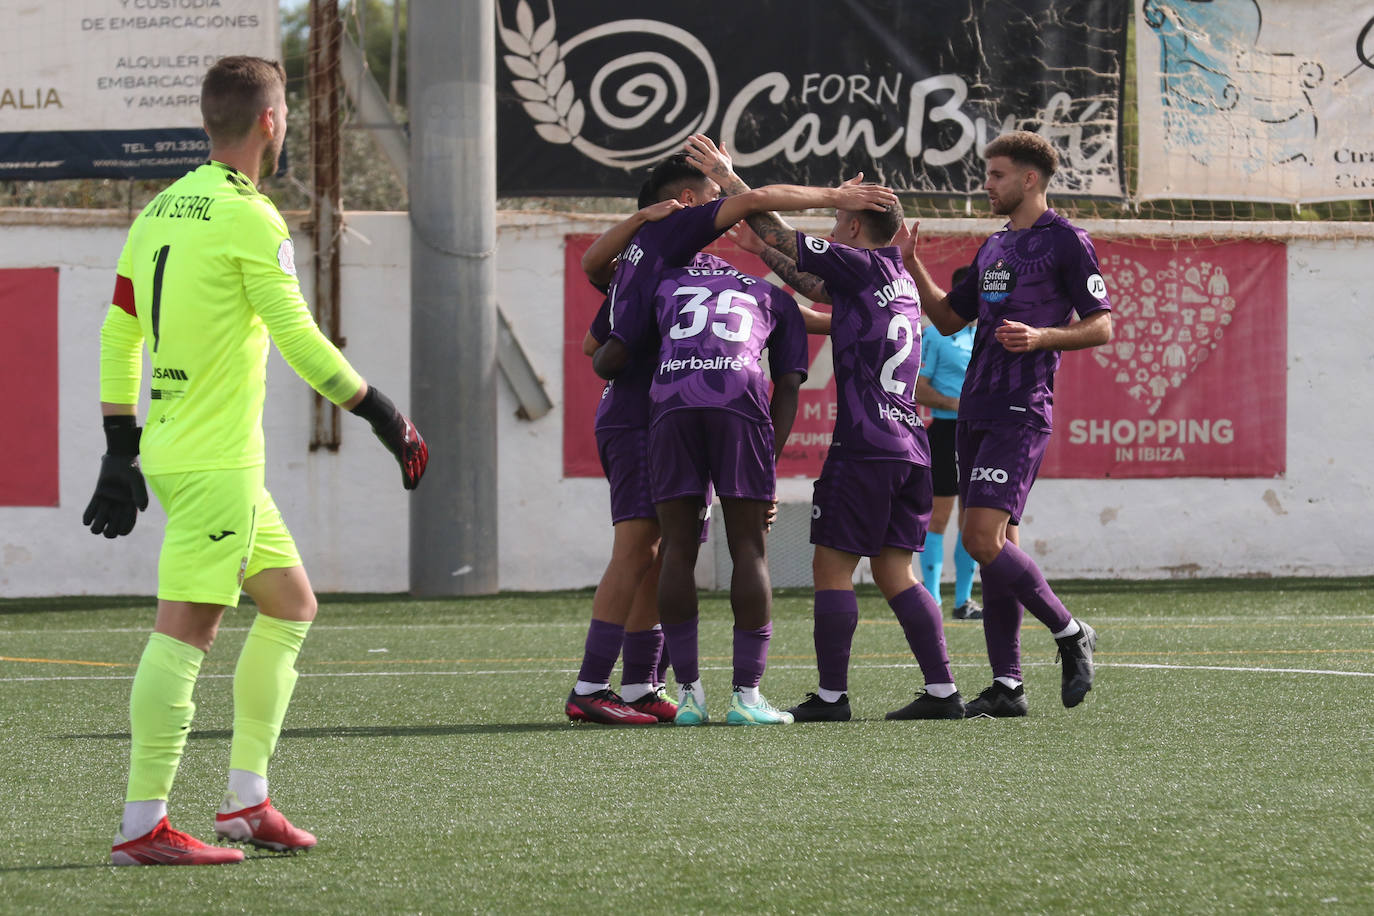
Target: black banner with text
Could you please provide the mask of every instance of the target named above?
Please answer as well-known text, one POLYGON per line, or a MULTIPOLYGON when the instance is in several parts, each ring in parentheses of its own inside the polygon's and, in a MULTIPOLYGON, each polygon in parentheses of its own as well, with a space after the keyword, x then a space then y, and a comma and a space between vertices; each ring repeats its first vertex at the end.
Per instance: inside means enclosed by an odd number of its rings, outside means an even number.
POLYGON ((724 143, 746 181, 833 184, 857 171, 906 193, 977 194, 984 180, 981 152, 991 139, 1011 128, 1037 131, 1056 144, 1062 162, 1053 193, 1120 198, 1120 123, 1128 5, 1112 0, 950 0, 935 4, 899 0, 757 0, 751 3, 705 0, 692 4, 646 4, 632 0, 498 1, 497 48, 498 185, 501 195, 634 195, 651 165, 680 149, 687 136, 700 131, 724 143))

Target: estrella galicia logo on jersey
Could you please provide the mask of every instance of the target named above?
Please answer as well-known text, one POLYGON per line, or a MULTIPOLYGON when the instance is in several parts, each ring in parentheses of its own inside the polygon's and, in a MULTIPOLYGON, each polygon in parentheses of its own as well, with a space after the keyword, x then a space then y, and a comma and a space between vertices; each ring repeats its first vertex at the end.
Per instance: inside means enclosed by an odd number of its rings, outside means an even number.
POLYGON ((236 534, 236 532, 231 530, 223 530, 218 534, 208 534, 209 539, 215 542, 221 541, 226 537, 236 534))
POLYGON ((293 276, 297 273, 294 261, 294 247, 290 238, 285 238, 280 244, 277 253, 277 257, 279 265, 284 273, 293 276))
POLYGON ((805 236, 805 243, 808 249, 817 254, 824 254, 830 249, 830 243, 828 240, 809 236, 805 236))
POLYGON ((1099 300, 1105 300, 1107 296, 1107 290, 1105 282, 1102 276, 1098 273, 1094 273, 1087 278, 1086 287, 1089 293, 1095 298, 1099 300))
POLYGON ((152 379, 189 380, 188 374, 183 370, 175 368, 154 367, 152 371, 152 379))
POLYGON ((1004 259, 1000 258, 982 273, 979 284, 981 297, 992 303, 1000 302, 1008 297, 1016 285, 1016 277, 1014 273, 1007 265, 1004 259))

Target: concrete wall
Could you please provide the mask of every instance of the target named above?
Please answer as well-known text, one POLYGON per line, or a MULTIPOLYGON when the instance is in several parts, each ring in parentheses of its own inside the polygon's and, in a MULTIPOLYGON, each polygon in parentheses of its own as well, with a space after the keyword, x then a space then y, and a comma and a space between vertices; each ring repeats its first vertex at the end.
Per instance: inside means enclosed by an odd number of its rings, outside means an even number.
MULTIPOLYGON (((1367 468, 1367 411, 1374 382, 1374 357, 1360 328, 1368 295, 1363 266, 1374 254, 1374 240, 1291 240, 1289 248, 1288 472, 1281 480, 1043 480, 1037 484, 1023 527, 1024 542, 1050 576, 1158 578, 1185 575, 1362 575, 1374 573, 1374 500, 1367 468)), ((0 596, 153 592, 162 513, 152 505, 130 537, 107 542, 80 529, 80 515, 90 495, 103 445, 97 402, 98 336, 127 222, 123 216, 28 213, 0 214, 0 267, 60 267, 60 507, 0 509, 0 596)), ((392 460, 358 419, 346 415, 340 452, 309 452, 310 392, 273 351, 269 373, 267 411, 268 483, 302 551, 317 591, 404 591, 407 585, 407 499, 392 460)), ((503 589, 534 590, 593 585, 603 569, 611 541, 604 480, 561 478, 562 409, 533 422, 517 418, 515 398, 503 383, 500 392, 500 575, 503 589)), ((343 249, 343 332, 347 356, 365 376, 404 406, 409 399, 408 226, 406 214, 351 213, 343 249)), ((557 403, 562 391, 562 244, 566 233, 601 231, 611 220, 505 214, 499 235, 498 298, 527 354, 557 403)), ((809 501, 809 480, 780 481, 782 501, 809 501)), ((804 536, 774 542, 773 551, 805 551, 804 536)), ((296 231, 301 266, 310 263, 304 232, 296 231)))

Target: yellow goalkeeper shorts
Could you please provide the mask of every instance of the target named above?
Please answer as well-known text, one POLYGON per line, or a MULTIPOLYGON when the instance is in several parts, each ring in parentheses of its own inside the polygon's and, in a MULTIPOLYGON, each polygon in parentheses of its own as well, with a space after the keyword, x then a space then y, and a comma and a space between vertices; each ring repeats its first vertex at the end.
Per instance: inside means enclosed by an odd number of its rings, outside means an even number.
POLYGON ((237 607, 243 582, 263 570, 301 565, 300 555, 269 492, 265 489, 263 465, 245 468, 199 471, 148 476, 146 481, 166 513, 167 522, 158 565, 158 599, 237 607))

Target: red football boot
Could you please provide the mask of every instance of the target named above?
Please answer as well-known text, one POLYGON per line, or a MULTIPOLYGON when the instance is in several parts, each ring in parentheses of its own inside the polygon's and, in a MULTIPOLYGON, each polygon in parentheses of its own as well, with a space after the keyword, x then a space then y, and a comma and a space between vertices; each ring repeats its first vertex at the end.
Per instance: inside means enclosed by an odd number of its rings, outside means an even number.
POLYGON ((565 705, 566 715, 574 722, 582 721, 610 725, 647 725, 656 724, 660 721, 656 716, 633 708, 627 704, 614 692, 607 688, 588 695, 579 695, 575 691, 570 693, 565 705))
POLYGON ((678 703, 668 698, 664 688, 660 687, 634 701, 627 701, 627 705, 638 711, 654 715, 659 722, 669 723, 674 722, 678 707, 678 703))
POLYGON ((168 819, 164 816, 150 833, 112 846, 111 865, 208 865, 238 863, 245 857, 241 850, 224 848, 205 844, 192 836, 170 827, 168 819))
POLYGON ((227 814, 216 813, 214 830, 217 836, 236 842, 248 843, 256 847, 282 852, 304 849, 315 846, 318 841, 313 834, 295 827, 267 799, 262 803, 227 814))

